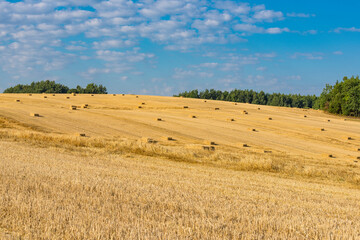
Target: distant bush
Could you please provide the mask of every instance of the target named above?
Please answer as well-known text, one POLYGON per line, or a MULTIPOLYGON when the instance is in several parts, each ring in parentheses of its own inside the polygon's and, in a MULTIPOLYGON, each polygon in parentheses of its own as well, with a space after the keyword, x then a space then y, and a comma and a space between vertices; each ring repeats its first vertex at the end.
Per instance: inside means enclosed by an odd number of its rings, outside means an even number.
POLYGON ((46 81, 33 82, 29 85, 25 85, 19 84, 13 87, 11 87, 5 90, 4 93, 77 93, 100 94, 107 94, 107 90, 106 87, 92 83, 88 84, 86 88, 81 88, 83 87, 78 86, 74 89, 70 89, 70 88, 66 86, 61 84, 55 83, 55 81, 46 80, 46 81))

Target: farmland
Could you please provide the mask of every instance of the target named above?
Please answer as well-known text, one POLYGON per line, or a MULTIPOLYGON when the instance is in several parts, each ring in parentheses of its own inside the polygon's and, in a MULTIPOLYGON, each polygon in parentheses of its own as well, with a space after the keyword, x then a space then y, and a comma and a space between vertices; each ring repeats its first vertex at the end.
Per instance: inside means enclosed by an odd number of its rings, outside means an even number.
POLYGON ((137 238, 141 239, 188 238, 218 239, 223 238, 295 238, 299 239, 318 238, 358 238, 360 233, 360 158, 360 121, 328 114, 315 110, 265 106, 207 100, 135 95, 112 95, 28 94, 1 94, 0 100, 0 234, 9 238, 102 239, 137 238))

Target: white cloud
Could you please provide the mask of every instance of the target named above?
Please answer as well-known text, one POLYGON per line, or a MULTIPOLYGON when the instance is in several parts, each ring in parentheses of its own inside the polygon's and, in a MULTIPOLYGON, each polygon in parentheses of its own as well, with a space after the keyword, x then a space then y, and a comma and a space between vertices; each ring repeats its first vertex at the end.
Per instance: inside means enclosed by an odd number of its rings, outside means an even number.
POLYGON ((288 17, 292 17, 307 18, 314 17, 317 15, 313 14, 300 13, 296 13, 292 12, 294 13, 287 13, 286 16, 288 17))
POLYGON ((336 28, 334 31, 335 33, 348 32, 360 32, 360 28, 350 27, 352 28, 346 28, 338 27, 340 28, 336 28))
POLYGON ((283 13, 279 11, 267 10, 262 10, 257 12, 253 15, 253 19, 256 21, 259 21, 272 22, 276 20, 283 20, 284 18, 284 17, 283 13))
POLYGON ((305 58, 311 60, 323 60, 323 53, 303 53, 298 52, 294 53, 291 57, 291 58, 296 59, 301 58, 305 58))
POLYGON ((343 52, 341 51, 334 51, 333 54, 336 55, 343 55, 343 52))

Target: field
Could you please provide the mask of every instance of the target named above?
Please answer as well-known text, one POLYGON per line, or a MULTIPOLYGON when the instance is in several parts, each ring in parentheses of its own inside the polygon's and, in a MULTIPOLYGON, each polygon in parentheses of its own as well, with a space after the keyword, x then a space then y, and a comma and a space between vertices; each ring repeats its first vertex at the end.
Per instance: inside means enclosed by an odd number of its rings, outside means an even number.
POLYGON ((18 94, 0 94, 0 237, 11 239, 233 239, 360 239, 360 121, 326 114, 321 111, 264 106, 207 100, 133 95, 87 95, 35 94, 31 96, 18 94))

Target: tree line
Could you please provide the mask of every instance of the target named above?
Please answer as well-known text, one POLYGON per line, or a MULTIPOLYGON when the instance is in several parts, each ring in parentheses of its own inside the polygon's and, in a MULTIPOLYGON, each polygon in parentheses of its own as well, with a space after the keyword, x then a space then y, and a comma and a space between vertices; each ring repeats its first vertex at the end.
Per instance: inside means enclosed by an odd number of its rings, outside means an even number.
POLYGON ((207 89, 203 91, 194 90, 190 91, 186 91, 175 96, 179 97, 194 98, 207 99, 229 101, 234 102, 256 104, 262 105, 279 106, 289 107, 306 108, 314 108, 317 102, 318 97, 314 95, 310 95, 304 96, 297 94, 266 93, 263 91, 258 92, 251 90, 242 90, 236 89, 229 92, 211 89, 209 90, 207 89))
POLYGON ((258 92, 251 90, 241 90, 237 89, 230 91, 223 91, 212 89, 186 91, 173 96, 179 97, 219 100, 243 103, 276 106, 304 108, 321 109, 330 113, 359 117, 360 115, 360 81, 359 76, 355 77, 354 76, 350 78, 344 77, 340 83, 338 80, 334 86, 327 84, 320 96, 312 95, 289 94, 273 93, 266 93, 263 91, 258 92))
POLYGON ((19 84, 13 87, 8 88, 3 92, 6 93, 77 93, 82 94, 80 93, 87 94, 107 94, 107 90, 105 86, 92 83, 89 84, 84 88, 78 85, 76 88, 70 88, 64 85, 57 83, 54 81, 47 80, 45 81, 33 82, 29 85, 25 85, 19 84))

